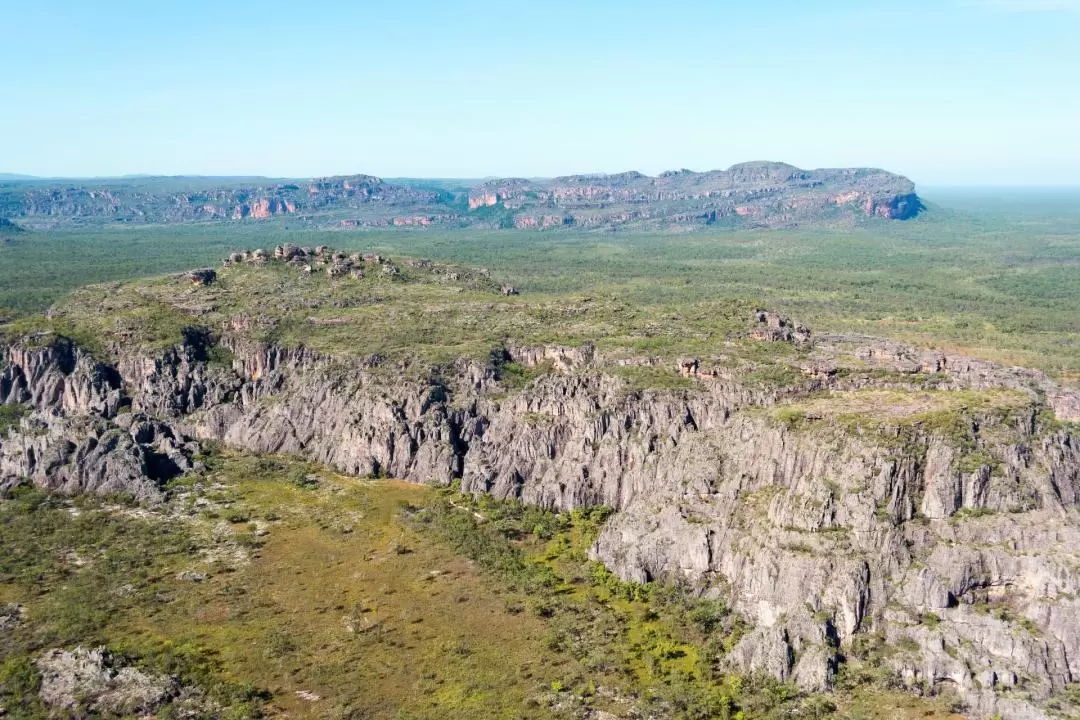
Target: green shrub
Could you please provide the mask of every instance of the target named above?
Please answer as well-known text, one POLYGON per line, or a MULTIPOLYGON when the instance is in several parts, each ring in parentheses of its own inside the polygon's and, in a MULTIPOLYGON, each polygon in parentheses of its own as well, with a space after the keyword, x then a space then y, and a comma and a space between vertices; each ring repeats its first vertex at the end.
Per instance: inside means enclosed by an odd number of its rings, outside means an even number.
POLYGON ((289 471, 287 478, 287 482, 291 485, 298 488, 306 490, 317 488, 320 483, 318 476, 313 474, 305 467, 296 467, 289 471))
POLYGON ((19 654, 0 661, 0 706, 8 712, 4 717, 19 718, 46 718, 45 709, 38 696, 41 678, 29 655, 19 654))
POLYGON ((17 404, 0 404, 0 436, 4 435, 11 429, 19 427, 21 418, 28 414, 32 410, 29 406, 17 404))

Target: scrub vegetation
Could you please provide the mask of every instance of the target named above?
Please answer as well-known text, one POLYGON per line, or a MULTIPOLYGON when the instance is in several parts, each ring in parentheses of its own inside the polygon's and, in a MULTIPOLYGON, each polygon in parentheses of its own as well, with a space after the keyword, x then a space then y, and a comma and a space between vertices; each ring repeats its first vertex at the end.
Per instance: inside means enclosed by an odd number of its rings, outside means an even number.
MULTIPOLYGON (((573 718, 589 708, 627 715, 636 710, 689 719, 709 718, 946 717, 945 700, 917 700, 863 678, 838 694, 817 697, 775 681, 727 674, 721 658, 746 629, 721 598, 698 597, 680 585, 624 583, 588 558, 588 550, 608 512, 604 507, 564 514, 393 481, 350 479, 293 458, 210 453, 204 470, 172 485, 168 504, 145 509, 118 498, 65 500, 22 487, 0 502, 0 603, 23 605, 22 620, 0 644, 0 702, 12 719, 48 717, 35 695, 43 680, 33 660, 45 647, 102 646, 147 672, 168 673, 206 693, 221 717, 402 718, 573 718)), ((851 664, 874 678, 873 662, 851 664)), ((167 705, 158 717, 173 717, 167 705)))

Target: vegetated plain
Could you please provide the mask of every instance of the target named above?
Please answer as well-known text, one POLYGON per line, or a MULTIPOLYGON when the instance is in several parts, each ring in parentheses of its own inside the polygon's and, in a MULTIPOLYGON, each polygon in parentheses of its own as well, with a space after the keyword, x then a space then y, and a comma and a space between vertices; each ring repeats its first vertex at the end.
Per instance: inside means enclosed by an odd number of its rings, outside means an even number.
MULTIPOLYGON (((24 614, 0 647, 0 703, 11 718, 51 717, 36 695, 43 679, 32 662, 40 647, 100 646, 149 673, 167 672, 198 693, 200 717, 423 718, 568 718, 599 710, 635 717, 637 712, 695 720, 711 718, 886 718, 951 717, 948 698, 918 699, 883 687, 882 644, 866 643, 850 661, 834 695, 807 694, 774 680, 727 675, 714 659, 747 629, 722 601, 696 598, 678 585, 623 583, 586 555, 607 512, 604 507, 561 514, 394 481, 344 477, 297 459, 246 456, 212 450, 202 458, 206 468, 173 484, 169 504, 146 509, 113 498, 65 500, 24 488, 0 502, 0 603, 21 602, 24 614)), ((157 718, 192 717, 183 693, 157 710, 157 718)))
POLYGON ((286 241, 304 245, 328 244, 348 250, 375 250, 395 256, 436 258, 485 268, 534 298, 588 292, 650 307, 733 298, 752 300, 809 323, 817 331, 861 332, 969 352, 1007 363, 1041 368, 1071 383, 1080 371, 1080 192, 939 191, 940 205, 931 193, 929 212, 906 222, 874 223, 846 230, 712 231, 667 234, 563 231, 487 231, 469 230, 317 231, 280 218, 257 222, 133 228, 92 227, 18 234, 0 245, 0 311, 9 317, 42 310, 69 290, 84 284, 173 272, 202 264, 217 264, 231 249, 273 246, 286 241))

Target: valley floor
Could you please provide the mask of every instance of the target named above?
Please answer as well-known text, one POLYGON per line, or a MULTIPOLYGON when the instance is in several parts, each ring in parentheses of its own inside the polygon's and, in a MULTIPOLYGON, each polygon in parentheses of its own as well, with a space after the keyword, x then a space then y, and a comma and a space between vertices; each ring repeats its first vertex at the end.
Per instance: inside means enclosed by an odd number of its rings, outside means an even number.
POLYGON ((921 700, 878 685, 874 659, 853 663, 847 689, 826 697, 804 694, 785 684, 724 674, 714 661, 744 630, 722 602, 695 599, 677 587, 623 584, 585 556, 606 511, 557 514, 393 481, 352 479, 300 461, 225 453, 204 457, 205 471, 186 476, 166 505, 154 508, 86 498, 66 501, 25 489, 0 502, 0 701, 7 718, 37 718, 58 712, 56 696, 66 681, 41 663, 46 650, 105 647, 114 678, 95 693, 83 674, 83 692, 70 696, 68 711, 115 717, 155 711, 157 717, 431 718, 742 717, 848 718, 947 717, 949 697, 921 700), (115 669, 131 665, 152 677, 173 675, 179 684, 155 696, 124 687, 115 669))

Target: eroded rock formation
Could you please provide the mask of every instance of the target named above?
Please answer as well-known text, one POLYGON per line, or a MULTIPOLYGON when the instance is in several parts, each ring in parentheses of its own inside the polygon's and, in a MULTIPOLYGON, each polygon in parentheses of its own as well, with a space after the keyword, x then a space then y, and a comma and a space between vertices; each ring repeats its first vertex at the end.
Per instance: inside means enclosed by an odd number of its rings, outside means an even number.
MULTIPOLYGON (((593 549, 594 556, 627 580, 679 579, 728 600, 753 628, 722 661, 735 669, 768 673, 816 690, 829 687, 838 665, 875 645, 900 683, 923 694, 955 689, 975 715, 1042 718, 1044 701, 1080 678, 1080 506, 1080 438, 1070 424, 1078 397, 1039 374, 868 338, 819 336, 803 361, 802 380, 780 388, 751 382, 722 358, 684 358, 671 370, 687 377, 688 388, 641 390, 630 386, 595 347, 502 347, 488 364, 465 360, 434 370, 389 365, 379 356, 353 361, 252 341, 240 323, 216 337, 193 332, 177 347, 153 352, 111 347, 107 363, 60 338, 10 339, 3 349, 0 401, 32 410, 0 439, 0 483, 29 482, 63 492, 126 492, 153 501, 166 479, 190 468, 201 439, 258 452, 298 453, 353 475, 387 475, 425 483, 460 481, 463 490, 560 509, 605 504, 616 510, 593 549), (529 387, 514 389, 501 374, 507 362, 535 370, 529 387), (879 413, 859 410, 876 392, 897 394, 879 413), (230 353, 228 366, 208 362, 207 342, 217 342, 230 353), (976 389, 990 393, 986 403, 965 400, 976 389)), ((773 341, 809 344, 809 329, 764 311, 753 319, 773 341)), ((283 246, 274 252, 285 262, 344 262, 328 250, 283 246)), ((254 262, 252 253, 228 262, 254 262)))

